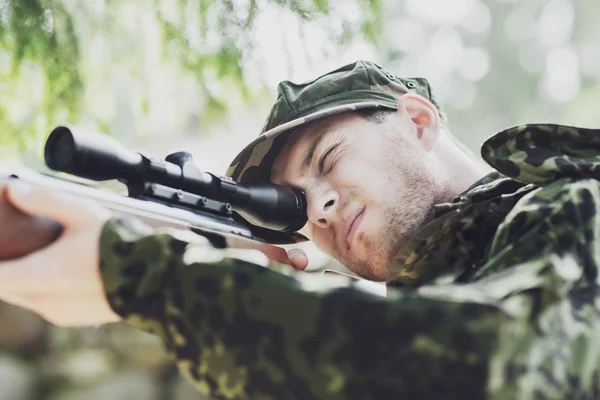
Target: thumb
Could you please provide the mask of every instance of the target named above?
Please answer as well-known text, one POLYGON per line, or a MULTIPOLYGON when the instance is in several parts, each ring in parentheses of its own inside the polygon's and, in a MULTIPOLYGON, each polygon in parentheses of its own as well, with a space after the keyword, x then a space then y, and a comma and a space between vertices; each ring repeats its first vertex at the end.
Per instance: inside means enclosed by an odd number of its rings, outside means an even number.
POLYGON ((303 250, 298 248, 295 248, 288 251, 287 254, 289 259, 292 263, 295 268, 301 270, 305 270, 307 267, 309 262, 308 257, 303 250))
POLYGON ((104 213, 108 214, 108 211, 97 205, 89 201, 60 193, 54 193, 47 189, 43 188, 35 187, 25 182, 14 180, 7 185, 7 197, 9 202, 14 206, 27 214, 46 217, 51 219, 63 225, 72 227, 83 226, 88 223, 91 218, 99 213, 104 213))

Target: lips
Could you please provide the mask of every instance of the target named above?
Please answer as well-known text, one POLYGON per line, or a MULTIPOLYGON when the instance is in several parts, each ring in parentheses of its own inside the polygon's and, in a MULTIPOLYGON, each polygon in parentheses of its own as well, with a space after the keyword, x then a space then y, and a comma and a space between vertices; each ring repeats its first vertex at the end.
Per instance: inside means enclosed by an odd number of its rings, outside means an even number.
POLYGON ((365 207, 364 207, 349 215, 344 220, 344 229, 347 247, 349 249, 351 248, 354 237, 358 229, 363 217, 364 213, 365 207))

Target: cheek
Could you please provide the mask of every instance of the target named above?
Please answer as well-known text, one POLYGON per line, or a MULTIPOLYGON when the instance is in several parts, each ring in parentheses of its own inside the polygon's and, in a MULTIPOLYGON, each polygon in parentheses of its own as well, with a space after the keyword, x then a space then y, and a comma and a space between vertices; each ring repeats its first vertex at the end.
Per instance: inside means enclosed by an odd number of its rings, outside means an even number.
POLYGON ((313 244, 321 251, 334 257, 338 256, 337 251, 333 243, 333 236, 329 230, 320 228, 312 230, 311 236, 309 237, 313 244))
POLYGON ((375 154, 359 154, 352 156, 348 156, 339 165, 333 178, 339 186, 342 193, 342 197, 347 197, 353 191, 352 195, 358 195, 360 202, 368 205, 372 203, 377 203, 383 193, 387 191, 388 181, 385 167, 375 154))

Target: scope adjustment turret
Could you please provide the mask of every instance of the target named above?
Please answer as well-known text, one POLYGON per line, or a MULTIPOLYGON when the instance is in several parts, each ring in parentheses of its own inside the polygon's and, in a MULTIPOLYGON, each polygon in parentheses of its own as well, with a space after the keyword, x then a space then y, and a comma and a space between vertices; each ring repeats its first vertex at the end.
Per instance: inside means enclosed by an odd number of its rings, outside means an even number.
POLYGON ((178 165, 178 166, 183 168, 184 164, 188 163, 189 162, 193 162, 193 157, 191 153, 183 151, 179 151, 170 154, 165 157, 165 161, 178 165))

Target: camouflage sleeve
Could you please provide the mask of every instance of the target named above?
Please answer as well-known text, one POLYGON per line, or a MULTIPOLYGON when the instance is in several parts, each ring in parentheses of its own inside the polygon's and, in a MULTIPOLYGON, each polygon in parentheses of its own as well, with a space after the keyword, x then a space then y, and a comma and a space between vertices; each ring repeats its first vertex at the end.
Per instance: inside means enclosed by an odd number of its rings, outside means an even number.
MULTIPOLYGON (((573 203, 563 193, 558 201, 548 192, 539 192, 525 203, 500 230, 489 265, 490 275, 471 285, 436 285, 413 290, 389 290, 387 298, 374 295, 341 277, 315 277, 276 265, 265 266, 247 260, 248 254, 233 250, 217 250, 178 231, 154 231, 132 220, 111 220, 105 227, 101 242, 101 268, 109 303, 128 323, 159 335, 176 358, 181 372, 194 382, 200 392, 224 399, 283 399, 484 398, 563 398, 567 390, 587 390, 597 386, 595 364, 599 347, 591 336, 598 312, 590 298, 590 279, 595 282, 596 263, 587 267, 582 258, 593 256, 591 246, 582 246, 583 236, 563 243, 563 237, 540 232, 543 220, 562 219, 564 232, 577 233, 583 227, 600 226, 593 213, 593 223, 578 217, 578 211, 563 206, 573 203), (541 251, 530 249, 532 237, 545 244, 541 251), (553 209, 540 213, 538 203, 548 201, 553 209), (582 267, 589 279, 583 285, 582 267)), ((593 204, 599 204, 596 185, 593 204)))
POLYGON ((569 179, 559 180, 524 196, 511 211, 499 228, 492 244, 488 262, 474 277, 478 281, 469 286, 499 300, 498 304, 512 319, 510 323, 504 324, 495 354, 491 360, 489 390, 501 398, 569 399, 574 398, 600 398, 600 377, 599 373, 600 353, 600 295, 598 274, 600 262, 600 183, 593 179, 569 179))
POLYGON ((131 220, 111 220, 103 231, 101 267, 108 299, 114 310, 135 326, 160 335, 169 351, 177 358, 180 371, 191 380, 202 393, 225 399, 367 399, 400 398, 405 395, 419 394, 418 398, 431 398, 442 392, 455 394, 457 398, 480 397, 485 389, 486 359, 492 352, 502 313, 494 306, 450 300, 441 301, 410 293, 395 293, 386 298, 363 291, 343 277, 314 277, 274 265, 269 268, 241 260, 239 251, 216 250, 200 243, 190 244, 174 231, 153 231, 131 220))

